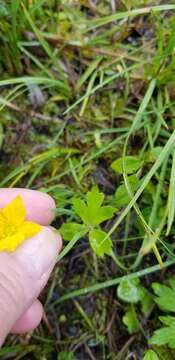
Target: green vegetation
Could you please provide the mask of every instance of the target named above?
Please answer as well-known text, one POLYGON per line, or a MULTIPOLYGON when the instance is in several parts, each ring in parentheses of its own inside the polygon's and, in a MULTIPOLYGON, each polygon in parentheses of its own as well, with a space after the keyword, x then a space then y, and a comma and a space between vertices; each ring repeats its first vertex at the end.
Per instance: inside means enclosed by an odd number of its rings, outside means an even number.
POLYGON ((57 204, 55 226, 63 235, 64 245, 51 279, 41 297, 45 307, 44 321, 34 333, 19 337, 10 336, 0 354, 1 359, 43 359, 74 360, 78 359, 119 360, 131 359, 158 360, 175 358, 175 284, 174 275, 175 253, 175 88, 175 6, 172 1, 124 0, 119 1, 67 0, 0 0, 0 70, 1 74, 0 87, 0 187, 26 187, 44 191, 53 196, 57 204))

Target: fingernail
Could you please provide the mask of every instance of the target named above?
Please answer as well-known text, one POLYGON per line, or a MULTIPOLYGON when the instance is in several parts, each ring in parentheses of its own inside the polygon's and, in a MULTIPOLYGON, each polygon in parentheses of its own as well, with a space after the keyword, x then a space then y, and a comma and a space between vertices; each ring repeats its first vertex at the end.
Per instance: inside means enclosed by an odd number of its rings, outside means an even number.
POLYGON ((48 227, 43 227, 40 233, 31 238, 27 240, 14 252, 13 256, 18 260, 30 277, 37 280, 41 278, 49 269, 56 261, 56 259, 61 248, 61 240, 59 236, 48 227))

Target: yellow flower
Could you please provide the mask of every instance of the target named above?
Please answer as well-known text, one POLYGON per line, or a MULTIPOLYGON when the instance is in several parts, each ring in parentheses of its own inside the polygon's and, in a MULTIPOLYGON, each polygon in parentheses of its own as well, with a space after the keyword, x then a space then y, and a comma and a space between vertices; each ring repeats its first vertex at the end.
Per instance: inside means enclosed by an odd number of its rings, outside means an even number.
POLYGON ((26 210, 21 196, 18 196, 2 209, 0 209, 0 251, 14 251, 22 242, 28 238, 32 237, 40 231, 41 231, 41 226, 37 224, 30 221, 26 221, 26 210))

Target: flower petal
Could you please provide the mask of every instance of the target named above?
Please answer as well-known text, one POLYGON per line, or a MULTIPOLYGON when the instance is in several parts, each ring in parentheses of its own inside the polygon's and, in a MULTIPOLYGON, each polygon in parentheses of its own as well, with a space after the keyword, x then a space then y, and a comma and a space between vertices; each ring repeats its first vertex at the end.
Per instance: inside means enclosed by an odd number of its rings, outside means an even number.
POLYGON ((24 221, 26 217, 26 210, 21 196, 19 194, 17 197, 8 204, 2 209, 2 213, 10 224, 14 225, 15 227, 19 227, 24 221))
POLYGON ((9 251, 9 252, 13 251, 23 242, 25 238, 23 234, 24 233, 19 232, 14 235, 10 236, 9 236, 1 240, 0 241, 0 251, 9 251))
POLYGON ((6 236, 7 221, 6 220, 2 213, 1 209, 0 212, 0 239, 6 236))
POLYGON ((23 233, 25 239, 29 238, 33 236, 39 232, 41 231, 41 227, 40 225, 29 221, 25 221, 20 227, 20 232, 23 233))

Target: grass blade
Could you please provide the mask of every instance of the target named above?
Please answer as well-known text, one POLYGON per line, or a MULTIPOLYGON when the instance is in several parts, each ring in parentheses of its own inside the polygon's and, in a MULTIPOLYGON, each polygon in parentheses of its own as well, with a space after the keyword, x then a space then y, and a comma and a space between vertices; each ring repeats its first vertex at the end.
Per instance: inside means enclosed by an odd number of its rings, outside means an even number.
POLYGON ((143 15, 151 13, 155 13, 164 11, 175 10, 175 5, 173 4, 169 4, 167 5, 162 5, 145 7, 137 9, 130 10, 125 12, 120 12, 113 15, 100 18, 95 20, 89 21, 90 25, 90 26, 88 29, 88 31, 92 30, 92 29, 100 27, 108 24, 114 21, 130 18, 140 15, 143 15))
MULTIPOLYGON (((106 288, 118 285, 121 281, 134 279, 142 277, 160 270, 160 265, 157 265, 138 271, 134 273, 127 275, 103 282, 95 284, 85 288, 76 290, 68 293, 64 295, 55 302, 54 301, 54 305, 65 301, 73 298, 85 295, 89 293, 93 293, 97 291, 106 289, 106 288)), ((168 261, 164 263, 164 267, 166 268, 171 266, 175 264, 175 259, 168 261)))
POLYGON ((175 213, 175 150, 173 154, 173 159, 171 173, 169 188, 168 203, 168 219, 167 230, 166 235, 169 235, 174 219, 175 213))

